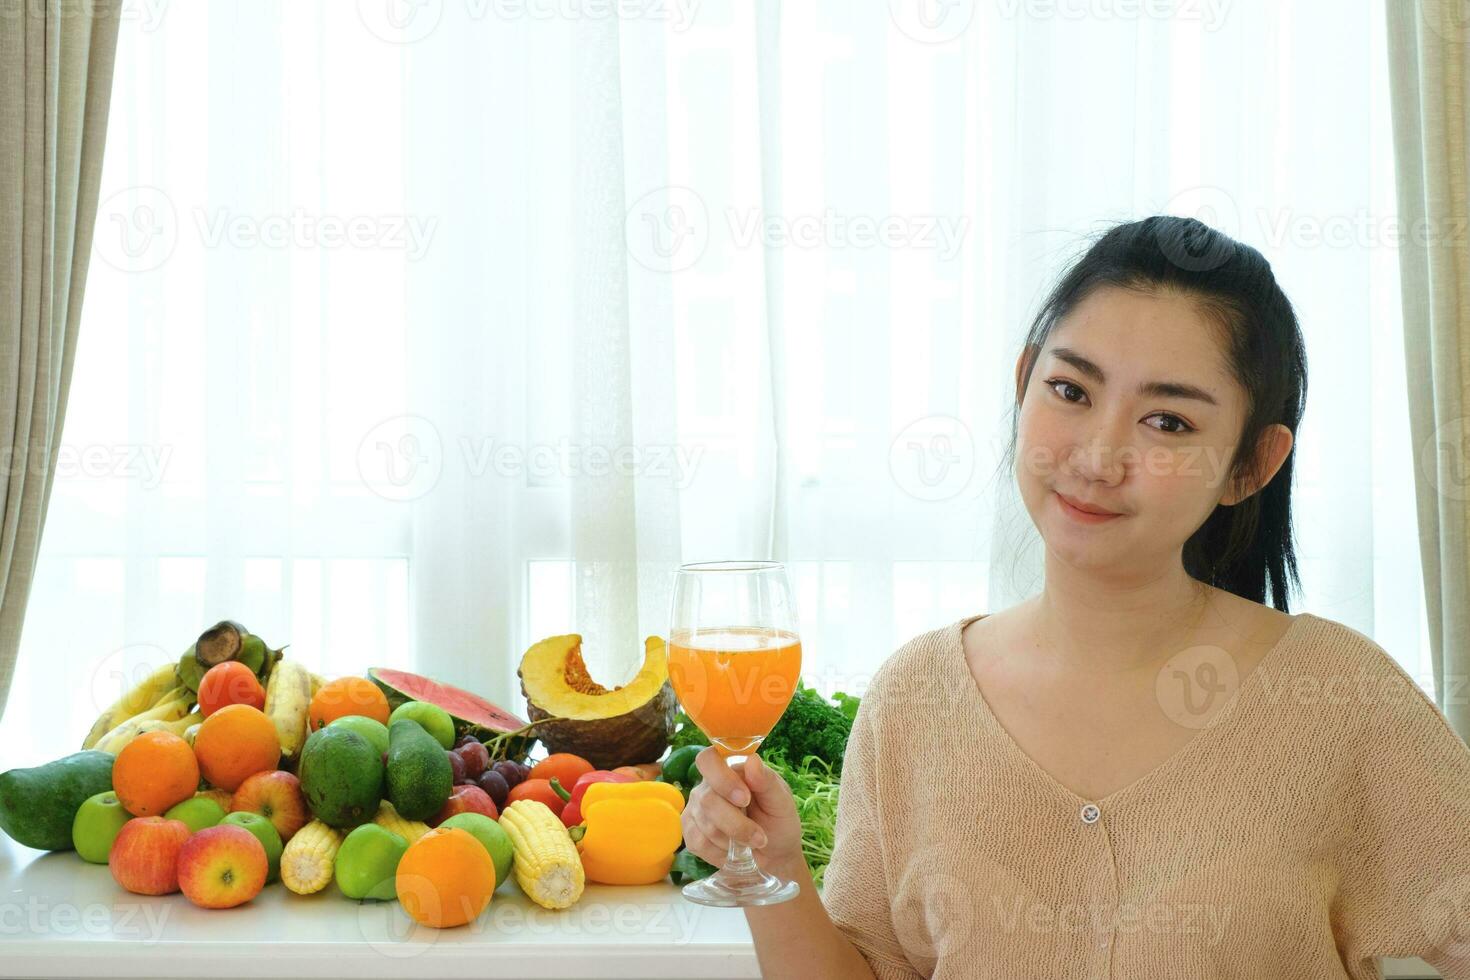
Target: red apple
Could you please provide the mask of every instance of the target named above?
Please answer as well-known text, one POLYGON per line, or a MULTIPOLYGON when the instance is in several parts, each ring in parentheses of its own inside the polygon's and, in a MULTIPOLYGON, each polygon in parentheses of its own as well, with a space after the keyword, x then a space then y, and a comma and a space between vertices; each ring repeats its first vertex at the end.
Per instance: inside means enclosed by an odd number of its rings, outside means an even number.
POLYGON ((188 838, 178 852, 178 884, 187 898, 200 907, 214 909, 232 908, 253 899, 264 887, 269 868, 267 853, 259 838, 241 825, 221 824, 196 832, 188 838))
POLYGON ((484 790, 473 784, 456 785, 442 807, 428 822, 431 827, 435 827, 455 814, 466 812, 479 813, 498 821, 498 810, 494 802, 484 790))
POLYGON ((310 820, 311 816, 297 776, 282 769, 257 773, 247 778, 235 791, 230 808, 231 812, 244 811, 257 813, 269 819, 284 843, 310 820))
POLYGON ((154 815, 135 818, 126 822, 118 833, 109 852, 108 863, 113 877, 126 891, 147 895, 163 895, 178 891, 180 887, 177 871, 177 861, 180 850, 190 835, 190 828, 182 821, 154 815))

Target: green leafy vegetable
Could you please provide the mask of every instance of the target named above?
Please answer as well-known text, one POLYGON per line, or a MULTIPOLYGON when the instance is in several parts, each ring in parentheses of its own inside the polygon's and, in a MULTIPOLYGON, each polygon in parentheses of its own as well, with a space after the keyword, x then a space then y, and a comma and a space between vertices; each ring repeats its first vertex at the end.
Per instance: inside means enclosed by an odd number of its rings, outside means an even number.
POLYGON ((705 746, 710 744, 709 740, 684 711, 680 710, 675 717, 675 723, 676 727, 669 744, 672 751, 687 745, 705 746))
POLYGON ((830 861, 835 841, 835 827, 840 778, 826 762, 817 756, 808 756, 793 767, 781 753, 763 754, 762 761, 780 776, 791 788, 803 829, 802 842, 803 854, 816 886, 822 886, 825 869, 830 861))
POLYGON ((814 755, 830 766, 833 771, 840 773, 846 746, 856 712, 859 699, 845 694, 836 695, 838 702, 835 706, 814 689, 800 682, 798 689, 779 720, 761 744, 760 753, 764 759, 771 753, 781 752, 788 759, 800 760, 814 755))

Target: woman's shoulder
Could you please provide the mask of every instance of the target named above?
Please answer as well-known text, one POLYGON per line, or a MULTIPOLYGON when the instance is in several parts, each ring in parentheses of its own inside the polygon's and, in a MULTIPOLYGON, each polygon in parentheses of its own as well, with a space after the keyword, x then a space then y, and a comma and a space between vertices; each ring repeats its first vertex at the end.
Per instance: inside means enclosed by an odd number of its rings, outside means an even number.
POLYGON ((1324 710, 1341 717, 1358 737, 1372 739, 1400 734, 1408 730, 1454 732, 1445 716, 1428 692, 1382 644, 1356 628, 1334 619, 1303 612, 1304 626, 1296 632, 1292 676, 1289 683, 1302 703, 1316 703, 1324 710))

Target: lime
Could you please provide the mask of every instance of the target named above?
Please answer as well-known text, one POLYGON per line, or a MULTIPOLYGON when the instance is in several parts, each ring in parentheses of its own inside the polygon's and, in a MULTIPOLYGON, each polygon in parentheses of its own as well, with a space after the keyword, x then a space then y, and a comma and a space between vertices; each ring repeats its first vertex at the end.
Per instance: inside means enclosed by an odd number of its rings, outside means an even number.
POLYGON ((360 715, 347 715, 330 722, 327 727, 332 728, 343 728, 356 732, 366 739, 376 750, 382 753, 388 750, 389 740, 387 727, 375 719, 360 715))
POLYGON ((389 900, 396 898, 395 876, 398 863, 408 848, 408 842, 402 836, 376 824, 369 823, 358 826, 348 834, 341 845, 335 860, 335 879, 343 894, 350 898, 389 900))
POLYGON ((471 812, 461 812, 443 821, 439 828, 460 828, 474 836, 488 852, 495 866, 497 888, 506 880, 510 873, 513 861, 513 846, 507 834, 497 821, 483 814, 471 812))
POLYGON ((415 721, 431 735, 447 750, 453 748, 455 740, 455 728, 453 719, 448 712, 436 705, 420 701, 406 701, 392 712, 389 719, 389 726, 395 720, 403 718, 415 721))

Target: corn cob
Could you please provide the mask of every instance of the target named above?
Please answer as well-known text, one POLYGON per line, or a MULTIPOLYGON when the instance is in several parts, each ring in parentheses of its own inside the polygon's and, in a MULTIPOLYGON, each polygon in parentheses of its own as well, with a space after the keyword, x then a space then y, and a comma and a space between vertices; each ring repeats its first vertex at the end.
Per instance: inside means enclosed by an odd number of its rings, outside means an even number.
POLYGON ((303 895, 312 894, 324 888, 333 880, 335 858, 343 840, 343 833, 314 818, 286 842, 282 853, 280 867, 281 880, 290 891, 303 895))
POLYGON ((100 714, 82 744, 83 749, 93 748, 104 736, 129 719, 167 700, 171 700, 170 693, 180 683, 177 677, 176 663, 162 665, 127 692, 116 702, 100 714))
POLYGON ((400 815, 388 800, 382 800, 379 809, 372 822, 403 837, 411 845, 431 829, 425 822, 409 820, 400 815))
POLYGON ((194 695, 181 686, 174 698, 123 722, 96 742, 93 748, 116 755, 132 740, 146 731, 166 730, 180 735, 188 725, 201 720, 201 716, 190 715, 189 710, 194 695), (184 725, 178 726, 179 721, 186 721, 184 725))
POLYGON ((502 811, 499 822, 511 841, 514 854, 514 874, 522 890, 531 900, 548 909, 562 909, 573 905, 583 894, 585 876, 579 855, 566 827, 549 807, 537 800, 523 799, 513 802, 502 811))
POLYGON ((264 712, 274 723, 281 748, 283 768, 293 768, 307 736, 307 718, 311 695, 309 674, 301 664, 293 661, 280 660, 272 669, 266 689, 264 712))

